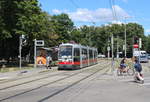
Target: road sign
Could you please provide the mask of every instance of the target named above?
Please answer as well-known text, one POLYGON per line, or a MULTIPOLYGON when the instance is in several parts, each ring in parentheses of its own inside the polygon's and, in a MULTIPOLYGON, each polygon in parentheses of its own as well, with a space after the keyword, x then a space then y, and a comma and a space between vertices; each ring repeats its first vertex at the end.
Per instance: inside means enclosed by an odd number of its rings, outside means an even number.
POLYGON ((139 48, 139 45, 138 44, 134 44, 133 47, 134 48, 139 48))
POLYGON ((139 38, 139 48, 142 48, 142 40, 143 39, 139 38))
POLYGON ((110 47, 108 45, 107 50, 108 51, 110 51, 110 47))
POLYGON ((36 46, 44 46, 44 40, 36 40, 36 46))

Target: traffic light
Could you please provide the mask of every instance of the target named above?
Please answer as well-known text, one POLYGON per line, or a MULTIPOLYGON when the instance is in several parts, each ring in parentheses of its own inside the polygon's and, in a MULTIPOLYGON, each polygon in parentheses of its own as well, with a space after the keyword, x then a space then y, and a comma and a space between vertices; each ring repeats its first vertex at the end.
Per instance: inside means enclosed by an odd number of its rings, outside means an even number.
POLYGON ((139 39, 136 35, 134 38, 134 44, 138 44, 139 43, 139 39))

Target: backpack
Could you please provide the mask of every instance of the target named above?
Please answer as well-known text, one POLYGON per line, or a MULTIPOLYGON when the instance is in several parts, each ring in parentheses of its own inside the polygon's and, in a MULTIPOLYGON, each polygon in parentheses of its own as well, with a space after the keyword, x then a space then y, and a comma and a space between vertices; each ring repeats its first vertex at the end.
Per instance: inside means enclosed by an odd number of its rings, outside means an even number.
POLYGON ((134 66, 136 71, 141 72, 142 71, 142 67, 140 63, 136 63, 134 66))

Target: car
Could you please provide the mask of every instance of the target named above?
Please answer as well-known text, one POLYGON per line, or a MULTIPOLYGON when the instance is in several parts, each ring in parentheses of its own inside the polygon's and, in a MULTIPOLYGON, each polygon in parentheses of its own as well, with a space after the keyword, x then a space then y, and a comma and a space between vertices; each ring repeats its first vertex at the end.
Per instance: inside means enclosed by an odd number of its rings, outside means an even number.
POLYGON ((148 63, 148 56, 147 55, 144 55, 140 56, 140 60, 139 58, 140 62, 142 62, 148 63))
POLYGON ((149 60, 150 58, 150 54, 147 54, 148 58, 149 60))
POLYGON ((98 58, 105 58, 106 56, 102 54, 98 54, 98 58))

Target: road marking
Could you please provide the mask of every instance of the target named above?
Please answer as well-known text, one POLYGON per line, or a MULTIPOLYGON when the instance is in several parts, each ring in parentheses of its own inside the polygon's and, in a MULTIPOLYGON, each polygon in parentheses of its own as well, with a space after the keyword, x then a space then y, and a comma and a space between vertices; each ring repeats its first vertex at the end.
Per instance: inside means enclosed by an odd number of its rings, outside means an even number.
POLYGON ((150 85, 150 83, 143 83, 145 84, 141 84, 145 86, 150 85))
POLYGON ((10 79, 10 77, 1 77, 0 80, 10 79))

